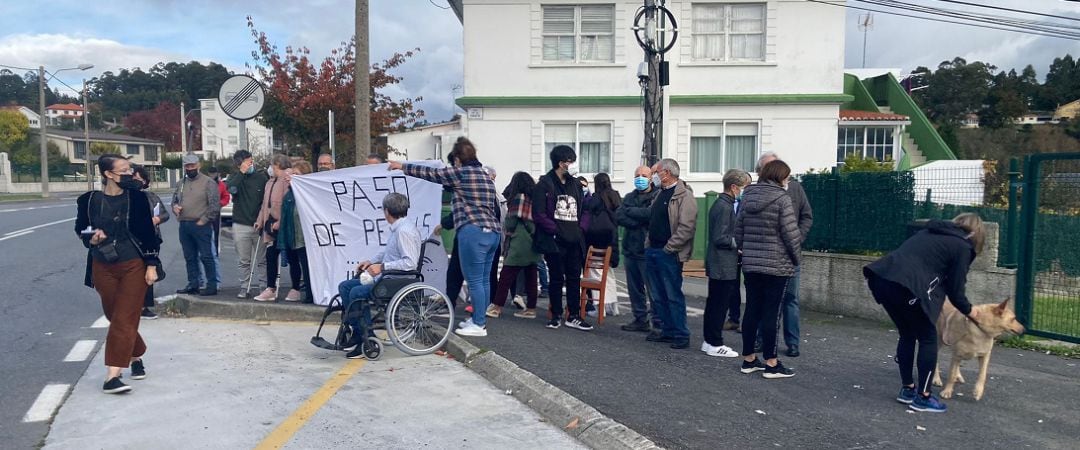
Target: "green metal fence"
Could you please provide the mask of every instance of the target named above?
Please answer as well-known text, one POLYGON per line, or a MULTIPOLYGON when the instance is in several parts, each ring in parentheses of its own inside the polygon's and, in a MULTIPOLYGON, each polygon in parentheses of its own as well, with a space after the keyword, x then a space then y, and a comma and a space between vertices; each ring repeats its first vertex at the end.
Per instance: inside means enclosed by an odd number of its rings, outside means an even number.
POLYGON ((1021 322, 1027 326, 1030 334, 1080 343, 1080 238, 1080 174, 1080 153, 1032 155, 1025 159, 1022 189, 1020 264, 1018 268, 1016 292, 1018 314, 1021 322))

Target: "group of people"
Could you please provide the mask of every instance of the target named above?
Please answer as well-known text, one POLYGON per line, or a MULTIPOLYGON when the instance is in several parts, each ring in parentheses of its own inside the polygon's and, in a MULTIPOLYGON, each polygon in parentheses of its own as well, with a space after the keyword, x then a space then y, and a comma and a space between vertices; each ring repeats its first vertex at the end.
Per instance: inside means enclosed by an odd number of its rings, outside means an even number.
MULTIPOLYGON (((444 168, 394 161, 387 168, 443 185, 451 194, 452 211, 439 226, 456 230, 447 291, 454 306, 463 284, 467 284, 472 314, 455 329, 460 336, 487 336, 487 318, 498 318, 511 295, 520 308, 514 317, 535 319, 537 298, 545 291, 550 299, 545 327, 592 331, 581 306, 580 285, 588 247, 610 250, 612 266, 623 265, 634 318, 622 330, 648 333, 645 339, 682 350, 690 346, 682 273, 692 253, 699 205, 673 158, 634 170, 634 190, 620 199, 606 173, 594 175, 595 192, 587 192, 588 179, 577 178, 577 155, 572 147, 557 144, 549 153, 552 169, 538 179, 519 171, 501 193, 496 190, 494 170, 479 163, 476 147, 466 138, 458 138, 444 168)), ((748 172, 734 168, 723 175, 724 190, 708 211, 705 267, 709 285, 701 350, 709 356, 742 358, 741 373, 761 372, 768 380, 795 376, 778 358, 778 334, 782 324, 787 357, 799 357, 799 302, 800 249, 814 220, 807 197, 785 162, 767 152, 757 162, 755 183, 748 172), (724 331, 741 332, 741 352, 724 344, 724 331), (742 284, 746 292, 746 311, 740 312, 742 284)), ((187 286, 178 292, 215 294, 220 280, 213 224, 232 195, 234 240, 240 267, 241 297, 249 295, 255 264, 265 263, 267 286, 254 300, 275 301, 279 261, 289 267, 293 285, 284 300, 299 301, 304 290, 310 300, 306 252, 290 182, 293 175, 311 172, 310 164, 276 154, 265 171, 257 170, 250 153, 241 149, 234 156, 236 170, 225 184, 200 172, 198 157, 184 157, 185 176, 173 196, 173 212, 180 223, 180 238, 187 264, 187 286)), ((111 321, 106 344, 106 393, 130 391, 120 378, 121 370, 130 367, 132 380, 145 378, 145 344, 137 332, 142 309, 153 304, 153 285, 163 274, 158 256, 161 240, 159 225, 170 219, 163 203, 148 189, 149 174, 118 154, 98 157, 104 188, 79 197, 76 230, 88 250, 85 283, 98 291, 107 318, 111 321)), ((886 310, 899 330, 897 357, 903 385, 896 399, 918 411, 944 412, 946 406, 931 394, 930 375, 936 365, 936 321, 946 297, 971 321, 979 322, 964 293, 966 275, 985 238, 981 218, 965 213, 951 221, 937 221, 864 270, 872 295, 886 310), (918 348, 918 380, 912 376, 918 348)), ((344 307, 361 300, 362 308, 353 335, 361 338, 371 335, 370 299, 373 283, 387 271, 417 270, 423 237, 407 216, 410 206, 407 196, 389 193, 381 205, 391 230, 385 250, 357 267, 358 278, 342 282, 339 288, 344 307)), ((318 161, 319 170, 333 170, 333 160, 325 154, 318 161)), ((347 354, 348 358, 363 358, 362 345, 347 354)), ((372 154, 371 165, 386 162, 372 154)))

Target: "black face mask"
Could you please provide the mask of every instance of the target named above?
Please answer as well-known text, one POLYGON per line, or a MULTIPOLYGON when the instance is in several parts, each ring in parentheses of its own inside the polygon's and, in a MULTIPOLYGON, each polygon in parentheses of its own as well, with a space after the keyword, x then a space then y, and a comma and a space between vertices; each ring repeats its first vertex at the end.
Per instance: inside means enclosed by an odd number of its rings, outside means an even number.
POLYGON ((134 179, 133 175, 120 175, 120 179, 117 183, 120 188, 128 190, 141 190, 144 186, 142 182, 134 179))
POLYGON ((193 169, 189 170, 185 170, 185 173, 187 177, 193 179, 197 177, 199 173, 198 169, 193 169))

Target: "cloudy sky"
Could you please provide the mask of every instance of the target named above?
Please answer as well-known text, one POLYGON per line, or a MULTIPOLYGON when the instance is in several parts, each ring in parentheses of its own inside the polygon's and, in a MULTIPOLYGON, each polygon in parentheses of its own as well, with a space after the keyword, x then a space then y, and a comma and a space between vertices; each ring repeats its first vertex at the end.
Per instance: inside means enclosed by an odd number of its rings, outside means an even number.
MULTIPOLYGON (((15 1, 0 1, 0 64, 27 67, 43 65, 52 70, 85 63, 96 64, 86 75, 135 67, 147 68, 160 61, 215 61, 242 72, 254 47, 244 21, 247 15, 280 46, 309 46, 315 55, 322 55, 352 35, 353 0, 184 0, 118 0, 94 3, 84 0, 15 1)), ((371 0, 371 61, 378 61, 398 51, 419 47, 422 52, 397 71, 406 79, 391 96, 423 96, 422 106, 432 121, 450 118, 455 86, 461 85, 462 61, 461 25, 442 0, 371 0)), ((867 67, 911 69, 919 65, 932 66, 958 55, 970 60, 985 60, 1005 69, 1034 64, 1041 78, 1053 57, 1070 53, 1080 57, 1080 42, 938 23, 875 13, 873 30, 868 35, 867 67)), ((991 4, 1080 16, 1080 6, 1060 0, 990 0, 991 4)), ((857 29, 860 11, 847 11, 847 67, 861 67, 862 33, 857 29)), ((74 87, 80 83, 82 74, 65 71, 60 78, 74 87)), ((910 0, 925 4, 938 3, 930 0, 910 0)))

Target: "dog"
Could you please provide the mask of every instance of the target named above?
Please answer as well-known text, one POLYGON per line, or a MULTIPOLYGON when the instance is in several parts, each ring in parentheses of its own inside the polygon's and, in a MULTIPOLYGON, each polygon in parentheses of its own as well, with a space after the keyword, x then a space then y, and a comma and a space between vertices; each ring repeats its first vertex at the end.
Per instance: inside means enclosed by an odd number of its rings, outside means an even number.
MULTIPOLYGON (((1025 331, 1024 326, 1016 320, 1012 299, 1008 298, 1000 304, 990 304, 976 305, 972 308, 978 311, 974 321, 961 314, 950 302, 946 302, 937 321, 938 340, 944 345, 952 348, 952 356, 947 380, 940 394, 942 398, 952 398, 955 383, 965 383, 960 373, 960 368, 962 361, 978 358, 980 365, 973 395, 976 401, 983 397, 991 352, 996 338, 1006 334, 1022 335, 1025 331)), ((933 382, 935 386, 942 386, 939 368, 935 368, 935 373, 933 382)))

